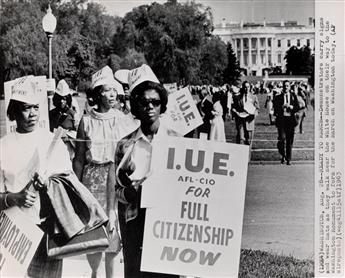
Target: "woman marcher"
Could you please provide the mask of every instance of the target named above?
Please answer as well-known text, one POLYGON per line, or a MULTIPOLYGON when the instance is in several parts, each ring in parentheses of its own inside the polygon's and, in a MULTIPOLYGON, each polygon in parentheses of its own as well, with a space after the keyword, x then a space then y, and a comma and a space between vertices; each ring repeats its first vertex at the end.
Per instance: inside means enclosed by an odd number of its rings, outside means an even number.
MULTIPOLYGON (((138 125, 132 117, 124 115, 122 112, 114 108, 117 96, 122 90, 122 86, 114 79, 112 71, 107 65, 92 76, 92 89, 88 91, 89 95, 87 96, 89 103, 92 108, 82 118, 79 125, 77 135, 76 154, 73 163, 73 167, 76 174, 79 179, 93 194, 107 212, 109 217, 108 231, 110 236, 110 247, 106 250, 105 255, 106 277, 114 277, 115 257, 120 250, 119 241, 119 236, 116 228, 117 222, 115 196, 114 188, 107 188, 107 179, 110 166, 114 159, 117 142, 123 137, 133 131, 138 125)), ((97 273, 102 257, 102 253, 87 254, 88 261, 92 269, 92 277, 96 277, 97 273)))
POLYGON ((156 273, 141 272, 140 267, 143 239, 145 216, 146 209, 140 208, 141 188, 141 183, 149 172, 152 148, 152 141, 161 136, 177 135, 160 123, 160 115, 166 111, 168 96, 167 92, 159 82, 149 66, 143 65, 132 71, 129 78, 131 95, 131 112, 141 123, 140 127, 132 133, 120 141, 117 147, 115 159, 115 164, 112 165, 108 182, 111 187, 115 185, 116 195, 119 200, 118 207, 120 228, 123 246, 124 264, 124 269, 125 277, 177 277, 179 276, 156 273))
MULTIPOLYGON (((15 206, 19 207, 29 218, 43 230, 44 235, 28 268, 28 277, 61 277, 62 271, 62 260, 49 258, 47 254, 47 236, 55 236, 56 219, 62 220, 60 224, 60 231, 68 232, 72 236, 77 234, 84 226, 80 226, 80 218, 75 216, 72 211, 64 211, 62 204, 70 204, 68 200, 63 199, 55 194, 63 192, 63 188, 57 185, 59 177, 63 176, 65 181, 69 183, 69 178, 74 175, 67 148, 60 139, 56 140, 53 133, 38 127, 40 113, 39 96, 36 90, 35 80, 31 77, 25 77, 12 88, 12 95, 6 112, 11 121, 16 121, 17 127, 15 132, 8 134, 0 139, 1 150, 0 173, 0 206, 2 210, 15 206), (65 213, 63 219, 58 217, 56 209, 65 213), (62 223, 70 223, 65 225, 62 223)), ((100 212, 96 207, 98 203, 93 208, 102 217, 96 221, 106 221, 107 217, 99 205, 100 212)), ((74 189, 81 188, 85 187, 77 183, 74 189)), ((86 192, 87 197, 92 197, 91 192, 86 192)))
POLYGON ((265 104, 265 108, 267 109, 269 116, 269 124, 272 125, 274 124, 274 118, 273 101, 273 85, 271 84, 269 84, 266 91, 267 92, 267 96, 265 104))
POLYGON ((219 92, 215 92, 212 99, 213 101, 213 108, 212 113, 214 116, 211 120, 210 136, 210 140, 224 142, 226 142, 225 131, 223 116, 223 110, 222 106, 220 102, 221 98, 221 96, 219 92))
POLYGON ((70 154, 70 158, 72 159, 74 158, 75 144, 74 139, 76 139, 76 127, 77 129, 76 120, 76 111, 72 107, 72 97, 69 86, 65 80, 60 80, 57 86, 57 88, 53 96, 53 104, 55 108, 49 111, 49 115, 50 131, 52 132, 59 127, 62 127, 65 131, 63 138, 63 140, 67 147, 70 154))
POLYGON ((298 86, 297 91, 297 99, 299 103, 300 110, 296 113, 299 113, 299 126, 298 124, 299 129, 299 133, 302 134, 304 133, 303 129, 303 125, 304 119, 306 116, 307 102, 307 98, 306 93, 303 88, 304 87, 298 86))

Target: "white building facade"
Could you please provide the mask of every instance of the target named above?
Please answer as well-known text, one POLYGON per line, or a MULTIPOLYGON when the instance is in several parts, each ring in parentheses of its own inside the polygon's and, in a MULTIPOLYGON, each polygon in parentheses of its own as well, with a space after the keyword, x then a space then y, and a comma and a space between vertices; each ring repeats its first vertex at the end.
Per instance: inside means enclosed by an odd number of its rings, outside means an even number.
POLYGON ((301 47, 305 46, 309 46, 313 52, 315 48, 315 30, 312 18, 309 18, 309 26, 299 25, 294 21, 275 23, 240 23, 226 23, 224 18, 221 24, 217 25, 214 30, 213 34, 218 35, 225 43, 230 42, 241 67, 245 70, 246 75, 260 76, 264 75, 265 69, 273 67, 280 67, 285 73, 286 61, 284 58, 287 50, 293 46, 301 47))

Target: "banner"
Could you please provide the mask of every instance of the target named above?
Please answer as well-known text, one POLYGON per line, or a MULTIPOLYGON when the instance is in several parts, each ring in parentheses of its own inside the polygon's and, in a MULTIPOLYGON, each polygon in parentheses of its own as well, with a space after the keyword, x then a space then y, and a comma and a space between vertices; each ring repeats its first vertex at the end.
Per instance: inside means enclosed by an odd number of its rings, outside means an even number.
POLYGON ((180 134, 184 135, 193 130, 203 123, 202 119, 191 94, 188 88, 186 87, 169 95, 168 100, 167 111, 163 116, 162 120, 168 126, 180 134))
MULTIPOLYGON (((38 76, 34 78, 36 82, 36 87, 38 92, 40 96, 40 104, 39 102, 40 110, 40 114, 39 127, 43 129, 49 130, 49 114, 48 109, 47 86, 47 80, 45 76, 38 76)), ((6 119, 6 133, 14 132, 16 128, 16 121, 10 121, 6 115, 7 108, 11 97, 12 91, 12 87, 16 84, 23 81, 25 79, 33 76, 23 76, 25 77, 18 78, 14 80, 10 81, 4 83, 5 105, 5 114, 4 118, 6 119)))
POLYGON ((18 207, 13 207, 0 212, 0 269, 1 277, 24 277, 28 267, 43 236, 43 232, 32 222, 28 218, 18 207))
POLYGON ((142 206, 148 207, 146 211, 145 226, 141 270, 154 272, 205 277, 238 277, 244 205, 248 160, 248 146, 184 138, 171 137, 159 143, 160 148, 153 147, 152 164, 152 176, 143 183, 142 194, 142 206))

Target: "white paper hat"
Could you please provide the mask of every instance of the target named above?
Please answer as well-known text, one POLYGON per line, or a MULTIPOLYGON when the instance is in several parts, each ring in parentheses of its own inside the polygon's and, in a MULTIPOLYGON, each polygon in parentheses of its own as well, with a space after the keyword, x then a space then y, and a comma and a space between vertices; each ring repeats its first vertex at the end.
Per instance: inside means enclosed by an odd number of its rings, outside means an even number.
POLYGON ((235 94, 239 93, 240 89, 236 86, 232 85, 231 90, 232 88, 232 90, 235 94))
POLYGON ((114 76, 116 80, 123 84, 128 84, 128 75, 129 77, 130 70, 124 69, 120 69, 115 72, 114 76))
POLYGON ((28 77, 21 80, 12 87, 12 90, 11 99, 16 100, 21 102, 35 105, 40 103, 39 95, 36 88, 36 83, 33 77, 28 77))
POLYGON ((134 69, 130 71, 130 73, 128 77, 129 90, 130 92, 138 85, 146 81, 151 81, 155 83, 160 83, 158 79, 149 66, 145 64, 141 65, 143 66, 134 69))
POLYGON ((69 87, 67 83, 64 79, 63 79, 59 81, 56 89, 55 92, 56 93, 61 96, 64 97, 71 94, 70 88, 69 87))
POLYGON ((92 75, 92 80, 91 85, 92 89, 93 89, 98 86, 103 85, 107 85, 111 86, 115 88, 118 94, 124 94, 123 88, 121 84, 117 81, 115 79, 113 75, 113 73, 110 67, 108 66, 106 66, 104 67, 92 75))

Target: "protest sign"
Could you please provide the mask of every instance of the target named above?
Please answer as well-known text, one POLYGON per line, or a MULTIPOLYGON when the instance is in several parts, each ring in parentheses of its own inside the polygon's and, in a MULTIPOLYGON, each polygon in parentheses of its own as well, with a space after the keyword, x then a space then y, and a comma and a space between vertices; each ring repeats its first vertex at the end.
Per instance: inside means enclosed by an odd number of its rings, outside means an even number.
POLYGON ((169 95, 168 100, 167 110, 162 119, 168 126, 180 134, 184 135, 193 130, 203 123, 202 119, 191 94, 188 88, 184 88, 169 95))
POLYGON ((148 207, 146 211, 143 251, 141 265, 141 270, 163 273, 170 273, 203 277, 218 276, 236 277, 238 273, 246 181, 248 160, 248 146, 184 138, 171 137, 159 143, 160 148, 153 148, 152 163, 152 176, 143 183, 142 194, 142 206, 148 207))
POLYGON ((178 89, 176 81, 175 83, 167 83, 163 84, 164 88, 166 89, 169 94, 176 92, 178 89))
MULTIPOLYGON (((36 83, 36 87, 40 100, 39 106, 40 108, 40 113, 39 128, 49 130, 49 116, 48 109, 47 86, 47 81, 45 76, 35 76, 34 79, 36 83)), ((34 76, 23 76, 25 77, 18 78, 14 80, 10 81, 4 83, 5 104, 6 110, 10 100, 13 86, 20 82, 24 82, 24 80, 30 77, 32 78, 34 76)), ((6 122, 6 133, 14 132, 16 129, 16 121, 11 121, 5 116, 6 122)))
POLYGON ((13 207, 11 208, 0 212, 0 269, 1 277, 24 277, 30 263, 43 236, 43 232, 32 222, 28 218, 18 207, 13 207))

